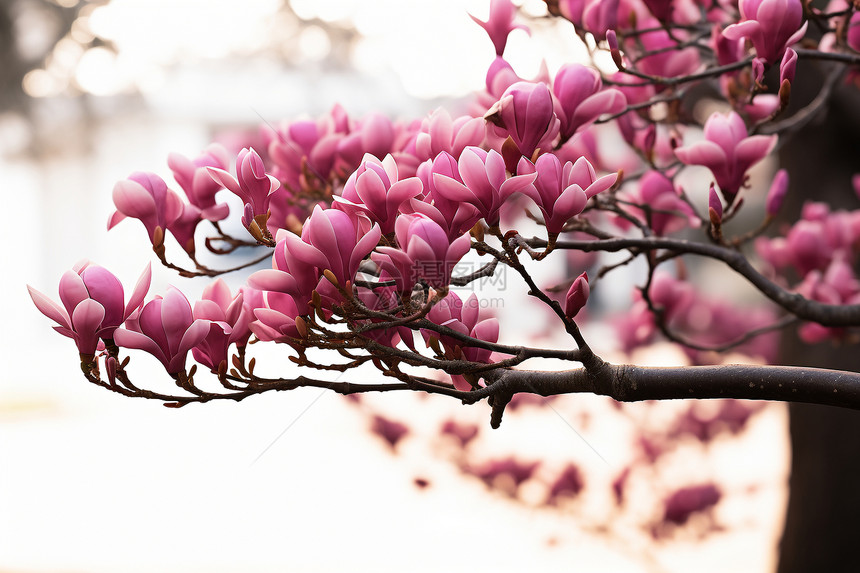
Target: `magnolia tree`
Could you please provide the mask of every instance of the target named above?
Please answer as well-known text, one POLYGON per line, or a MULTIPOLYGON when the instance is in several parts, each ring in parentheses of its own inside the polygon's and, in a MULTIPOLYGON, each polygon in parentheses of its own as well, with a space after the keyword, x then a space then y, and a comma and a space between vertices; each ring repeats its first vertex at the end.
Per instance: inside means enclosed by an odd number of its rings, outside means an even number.
MULTIPOLYGON (((492 0, 488 21, 476 20, 486 31, 497 53, 486 74, 486 89, 472 97, 468 114, 453 116, 443 108, 417 119, 396 122, 376 113, 356 120, 339 107, 319 119, 288 122, 265 129, 259 142, 233 155, 216 143, 192 159, 175 153, 168 158, 175 185, 150 172, 137 172, 115 185, 109 228, 130 217, 142 223, 158 261, 184 277, 213 277, 199 301, 192 302, 176 287, 147 299, 152 271, 147 267, 127 298, 121 281, 106 269, 85 260, 59 279, 59 303, 30 287, 33 302, 78 348, 82 373, 89 382, 122 395, 157 400, 171 407, 305 387, 326 388, 342 394, 406 391, 445 395, 466 405, 488 400, 494 428, 516 395, 602 394, 621 402, 683 398, 733 398, 803 402, 860 408, 860 373, 774 365, 775 334, 793 325, 807 342, 849 339, 860 322, 860 285, 852 269, 860 234, 860 211, 836 210, 821 202, 807 202, 798 221, 776 229, 772 224, 788 194, 797 193, 784 170, 753 186, 749 173, 821 110, 837 83, 856 80, 852 67, 860 63, 860 12, 840 0, 818 9, 796 0, 611 0, 546 0, 550 16, 568 19, 590 50, 591 63, 567 62, 554 75, 543 69, 536 78, 522 79, 504 57, 509 32, 521 27, 511 0, 492 0), (612 322, 620 350, 629 351, 662 339, 683 345, 694 365, 662 368, 610 363, 593 350, 582 330, 591 295, 631 267, 644 270, 632 285, 631 308, 612 322), (517 338, 519 328, 485 312, 482 288, 506 272, 505 301, 529 296, 548 311, 554 344, 534 346, 517 338), (755 288, 762 302, 752 309, 702 295, 683 270, 692 258, 706 259, 755 288), (826 61, 834 70, 808 104, 789 108, 797 63, 802 60, 826 61), (133 380, 130 358, 141 351, 157 358, 177 387, 172 391, 151 389, 133 380), (542 265, 578 267, 563 285, 544 285, 536 278, 542 265), (277 345, 289 360, 257 367, 253 343, 277 345), (250 268, 268 259, 272 267, 251 273, 235 293, 217 276, 250 268), (240 266, 214 265, 209 259, 259 249, 240 266), (731 350, 758 358, 759 364, 713 364, 731 350), (717 109, 700 126, 692 105, 708 97, 717 109), (237 214, 217 198, 222 190, 237 196, 245 206, 237 214), (559 365, 551 371, 529 367, 539 358, 559 365), (240 219, 246 234, 230 231, 229 217, 240 219), (334 381, 313 371, 341 372, 334 381), (378 370, 378 380, 368 380, 367 368, 378 370), (609 262, 599 253, 622 253, 609 262)), ((680 523, 691 510, 715 504, 719 492, 703 488, 681 493, 674 508, 680 523)), ((380 421, 380 433, 396 436, 399 430, 380 421)), ((843 183, 860 193, 860 175, 843 183)), ((460 428, 447 429, 467 442, 460 428)))

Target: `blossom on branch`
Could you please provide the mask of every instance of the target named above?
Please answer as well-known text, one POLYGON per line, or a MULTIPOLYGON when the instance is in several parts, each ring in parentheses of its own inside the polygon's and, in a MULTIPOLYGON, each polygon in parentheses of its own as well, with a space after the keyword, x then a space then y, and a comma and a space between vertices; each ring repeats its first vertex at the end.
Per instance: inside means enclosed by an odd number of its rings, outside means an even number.
POLYGON ((805 35, 808 22, 803 22, 803 5, 801 0, 740 0, 739 5, 742 21, 727 27, 723 32, 724 36, 732 40, 748 38, 755 48, 757 57, 762 59, 766 64, 771 65, 781 58, 788 47, 798 42, 805 35))
POLYGON ((751 166, 765 158, 776 144, 777 135, 766 136, 762 135, 748 136, 746 125, 740 115, 733 111, 725 115, 715 111, 706 122, 704 128, 704 140, 675 150, 675 154, 682 163, 689 165, 702 165, 710 169, 727 203, 732 204, 741 188, 745 185, 748 170, 751 166))
POLYGON ((523 189, 535 180, 536 174, 519 175, 508 178, 506 174, 505 161, 499 153, 493 150, 488 152, 476 147, 467 147, 461 155, 458 162, 458 173, 462 182, 454 178, 438 173, 433 173, 433 179, 439 194, 451 201, 468 203, 475 207, 490 227, 498 225, 502 206, 512 194, 523 189))
POLYGON ((612 187, 617 180, 617 174, 610 174, 598 178, 594 169, 585 157, 581 157, 574 163, 568 162, 563 165, 554 154, 544 154, 534 164, 524 158, 520 162, 518 174, 537 175, 532 184, 523 189, 523 193, 531 198, 542 212, 548 233, 557 234, 561 232, 565 224, 574 216, 582 212, 588 200, 599 193, 612 187))
POLYGON ((59 285, 59 293, 62 306, 28 285, 28 292, 35 305, 43 314, 57 323, 56 331, 63 335, 74 339, 80 354, 93 356, 101 340, 112 340, 116 330, 143 302, 151 282, 151 266, 147 265, 137 282, 128 303, 124 302, 124 292, 121 282, 105 268, 85 260, 80 262, 62 276, 59 285))
POLYGON ((187 353, 200 343, 210 331, 210 321, 205 319, 194 319, 191 304, 182 292, 171 286, 163 297, 157 296, 134 313, 125 322, 125 328, 116 330, 114 337, 116 344, 121 347, 142 350, 156 357, 162 364, 168 373, 174 376, 184 371, 187 353))
POLYGON ((242 224, 259 240, 254 228, 264 236, 268 233, 266 223, 268 219, 271 196, 280 186, 280 182, 273 176, 267 173, 263 161, 257 152, 252 148, 243 148, 238 154, 236 168, 237 178, 221 168, 211 167, 206 168, 213 180, 222 185, 242 199, 245 204, 245 208, 242 218, 242 224))
POLYGON ((199 210, 202 218, 211 221, 219 221, 225 219, 229 214, 229 206, 225 203, 216 203, 215 196, 223 187, 208 174, 206 167, 213 167, 225 170, 229 168, 230 161, 227 150, 221 144, 213 143, 206 148, 200 156, 191 160, 178 153, 171 153, 168 157, 168 165, 172 172, 176 181, 183 190, 190 203, 199 210))

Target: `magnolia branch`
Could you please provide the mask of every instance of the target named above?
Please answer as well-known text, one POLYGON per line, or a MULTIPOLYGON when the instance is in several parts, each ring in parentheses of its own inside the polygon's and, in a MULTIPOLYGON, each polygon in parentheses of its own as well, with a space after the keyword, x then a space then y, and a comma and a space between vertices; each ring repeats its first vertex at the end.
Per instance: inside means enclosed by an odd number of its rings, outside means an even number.
MULTIPOLYGON (((722 261, 732 269, 745 278, 765 296, 798 318, 816 322, 825 326, 840 327, 860 325, 860 305, 831 305, 808 299, 801 295, 786 290, 757 271, 741 252, 720 245, 692 242, 680 239, 657 237, 644 237, 642 238, 618 238, 590 241, 573 240, 556 242, 555 249, 572 249, 587 252, 597 251, 614 252, 633 249, 642 251, 667 250, 680 254, 694 254, 722 261)), ((548 241, 534 238, 527 241, 530 246, 536 248, 545 247, 548 241)))

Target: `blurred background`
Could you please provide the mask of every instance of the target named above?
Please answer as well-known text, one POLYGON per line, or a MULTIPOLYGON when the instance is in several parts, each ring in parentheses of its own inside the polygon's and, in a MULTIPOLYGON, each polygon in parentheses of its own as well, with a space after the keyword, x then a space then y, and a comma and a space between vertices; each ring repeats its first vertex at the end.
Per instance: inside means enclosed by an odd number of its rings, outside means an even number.
MULTIPOLYGON (((774 565, 786 494, 788 452, 785 409, 769 405, 739 432, 709 440, 683 439, 627 489, 641 501, 630 508, 612 500, 612 485, 639 454, 642 426, 674 422, 678 406, 619 411, 608 401, 592 397, 569 398, 510 411, 501 429, 462 443, 462 431, 439 431, 449 421, 467 433, 489 423, 486 404, 466 409, 448 400, 386 395, 354 403, 331 393, 307 390, 173 410, 107 393, 82 381, 73 342, 54 334, 27 297, 25 283, 55 298, 59 276, 83 257, 107 267, 129 287, 152 257, 140 227, 127 222, 106 234, 113 184, 136 170, 154 171, 170 181, 166 157, 172 150, 193 157, 214 138, 227 142, 252 138, 262 124, 322 114, 339 102, 354 117, 378 110, 394 118, 421 118, 441 104, 456 108, 470 92, 480 89, 494 49, 467 12, 486 19, 488 1, 248 0, 242 3, 194 0, 0 0, 0 184, 6 215, 0 230, 6 272, 0 286, 2 310, 0 396, 0 572, 522 571, 770 571, 774 565), (722 497, 706 518, 667 534, 654 526, 667 520, 663 500, 680 484, 718 482, 722 497), (580 472, 562 502, 545 494, 571 464, 580 472), (409 434, 393 441, 383 425, 390 418, 408 422, 409 434)), ((569 24, 543 18, 544 3, 528 0, 522 7, 533 33, 513 32, 507 57, 521 77, 534 77, 544 58, 551 71, 584 53, 569 24)), ((156 266, 152 294, 173 283, 193 298, 207 281, 181 279, 156 266)), ((135 358, 135 380, 163 379, 153 360, 135 358)), ((666 352, 643 354, 639 361, 661 362, 683 359, 666 352)))

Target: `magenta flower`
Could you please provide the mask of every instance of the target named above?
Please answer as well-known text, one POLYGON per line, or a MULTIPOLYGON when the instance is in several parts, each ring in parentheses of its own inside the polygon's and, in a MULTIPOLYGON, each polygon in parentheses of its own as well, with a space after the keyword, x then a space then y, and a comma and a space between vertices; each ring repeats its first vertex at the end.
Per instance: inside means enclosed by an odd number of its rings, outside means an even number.
POLYGON ((777 214, 781 207, 787 194, 789 182, 788 172, 784 169, 780 169, 775 175, 768 193, 766 200, 765 210, 767 215, 772 217, 777 214))
POLYGON ((740 23, 730 25, 722 32, 726 37, 733 40, 748 38, 754 46, 757 56, 769 64, 773 64, 782 57, 787 47, 799 41, 805 35, 807 23, 803 21, 803 6, 801 0, 740 0, 739 5, 742 19, 740 23))
POLYGON ((413 147, 413 152, 420 162, 437 157, 440 153, 445 152, 458 157, 467 146, 479 146, 483 143, 486 133, 485 123, 481 117, 461 116, 452 120, 450 115, 444 108, 439 108, 428 117, 423 120, 419 132, 414 136, 413 147))
POLYGON ((228 347, 235 343, 237 347, 245 347, 251 334, 248 326, 253 317, 245 304, 242 291, 233 297, 227 284, 219 278, 212 282, 204 289, 201 300, 194 303, 193 318, 211 321, 208 334, 191 350, 195 361, 208 367, 216 373, 220 364, 228 359, 228 347))
POLYGON ((268 214, 271 195, 280 187, 280 182, 271 175, 267 174, 262 159, 254 149, 243 148, 238 154, 236 170, 238 178, 233 177, 230 173, 222 169, 214 167, 205 167, 214 181, 222 185, 242 199, 245 204, 242 222, 246 228, 250 228, 252 221, 256 221, 261 230, 265 231, 264 221, 268 214))
POLYGON ((160 228, 163 233, 182 214, 183 204, 179 196, 169 189, 163 179, 153 173, 135 172, 127 179, 117 182, 113 190, 113 200, 117 209, 111 216, 108 222, 108 229, 112 228, 124 218, 129 217, 139 219, 144 225, 154 246, 156 241, 156 229, 160 228))
MULTIPOLYGON (((428 320, 440 326, 444 326, 475 339, 494 343, 498 341, 499 333, 499 321, 495 318, 480 318, 480 304, 474 292, 463 302, 455 292, 450 292, 434 306, 427 315, 428 320)), ((486 349, 469 346, 467 343, 447 335, 442 335, 430 329, 421 329, 421 333, 428 346, 433 338, 437 339, 443 346, 446 358, 451 359, 464 359, 472 362, 491 363, 492 352, 486 349)), ((472 386, 461 376, 456 374, 452 378, 456 387, 462 390, 468 390, 472 386)))
POLYGON ((671 21, 674 8, 674 0, 643 0, 643 2, 648 8, 655 18, 661 22, 667 22, 671 21))
POLYGON ((342 138, 337 144, 336 168, 348 172, 352 171, 363 160, 364 156, 369 155, 376 157, 383 157, 392 152, 397 134, 395 126, 390 119, 381 114, 371 113, 365 117, 354 127, 350 133, 342 138))
POLYGON ((747 136, 747 130, 743 120, 735 111, 725 115, 715 112, 707 121, 704 128, 705 140, 675 150, 675 154, 682 163, 689 165, 702 165, 708 167, 714 176, 727 203, 731 204, 745 182, 747 172, 750 167, 767 156, 776 144, 777 136, 747 136))
POLYGON ((514 19, 516 12, 516 8, 510 0, 491 0, 490 5, 490 16, 486 22, 482 21, 471 14, 470 16, 473 20, 484 28, 493 43, 496 53, 499 57, 503 54, 506 44, 508 36, 512 30, 519 28, 528 31, 527 27, 523 25, 514 25, 514 19))
POLYGON ((560 121, 554 112, 553 99, 548 86, 541 82, 517 82, 506 89, 500 100, 489 109, 484 117, 493 127, 494 134, 501 138, 511 137, 520 154, 530 158, 538 148, 548 150, 560 131, 560 121))
POLYGON ((596 37, 596 39, 601 40, 605 38, 607 31, 617 29, 619 20, 619 10, 620 0, 587 0, 582 11, 582 26, 596 37))
MULTIPOLYGON (((475 207, 468 203, 449 200, 437 190, 435 179, 435 173, 452 179, 462 184, 459 173, 457 160, 450 154, 443 151, 436 156, 432 163, 428 161, 421 164, 418 169, 417 175, 423 184, 425 195, 423 199, 414 198, 410 200, 408 207, 411 211, 421 213, 434 221, 446 231, 448 238, 452 241, 468 231, 481 219, 481 215, 475 207)), ((400 210, 405 212, 406 205, 402 205, 400 210)))
POLYGON ((316 206, 313 213, 303 227, 301 238, 290 232, 282 231, 278 235, 278 240, 273 257, 273 268, 256 272, 247 280, 250 286, 261 291, 276 292, 290 295, 300 314, 307 314, 313 291, 318 291, 328 306, 341 298, 336 287, 321 275, 327 270, 331 271, 341 287, 345 289, 347 281, 353 281, 361 262, 376 246, 381 236, 380 227, 374 223, 371 227, 364 216, 357 222, 344 212, 334 209, 326 209, 316 206))
POLYGON ((643 19, 637 25, 643 28, 652 28, 652 30, 637 36, 637 40, 641 43, 643 51, 649 54, 637 60, 636 65, 643 72, 654 76, 665 77, 675 77, 694 73, 700 66, 699 51, 693 47, 678 49, 676 41, 663 29, 659 29, 659 23, 653 19, 643 19))
POLYGON ((595 70, 580 64, 567 64, 561 68, 555 77, 552 90, 555 97, 557 115, 560 121, 560 131, 562 140, 566 140, 598 119, 601 115, 618 113, 626 107, 626 99, 623 93, 616 89, 603 90, 600 74, 595 70))
POLYGON ((576 278, 569 289, 565 301, 565 315, 572 320, 585 305, 589 296, 590 290, 587 273, 584 272, 576 278))
POLYGON ((345 212, 334 209, 323 209, 318 206, 303 227, 301 240, 290 233, 284 233, 287 240, 286 246, 290 254, 302 262, 316 267, 320 273, 326 270, 331 271, 342 286, 353 280, 360 264, 378 244, 381 234, 379 226, 375 224, 366 231, 362 231, 345 212))
POLYGON ((399 181, 397 166, 393 157, 388 154, 383 161, 367 154, 358 168, 348 179, 340 196, 335 197, 333 207, 351 215, 364 214, 371 220, 379 224, 383 233, 387 235, 394 231, 395 219, 402 204, 412 198, 421 194, 423 190, 421 180, 414 176, 399 181))
POLYGON ((296 299, 301 314, 306 314, 308 310, 308 302, 311 298, 313 291, 319 282, 319 272, 316 267, 297 258, 293 252, 305 248, 304 244, 299 237, 289 231, 280 231, 277 236, 278 241, 274 249, 272 260, 272 268, 255 272, 248 278, 248 285, 257 291, 278 292, 289 294, 296 299))
POLYGON ((55 331, 74 339, 81 354, 91 356, 96 352, 100 339, 111 340, 116 330, 142 303, 151 282, 151 267, 147 265, 140 277, 127 304, 124 303, 124 291, 121 283, 114 275, 102 267, 83 260, 63 275, 59 284, 59 293, 62 307, 28 284, 28 291, 35 305, 44 315, 58 323, 55 331))
POLYGON ((268 146, 268 152, 275 166, 275 174, 287 187, 296 190, 312 187, 328 181, 335 163, 338 142, 346 135, 346 125, 343 131, 337 130, 333 113, 318 120, 305 120, 288 123, 275 132, 276 137, 272 139, 268 146), (321 180, 314 185, 307 181, 308 176, 321 180))
POLYGON ((268 292, 263 295, 262 306, 254 308, 253 313, 256 319, 249 324, 249 328, 259 340, 264 341, 285 342, 289 343, 292 339, 303 338, 302 333, 296 323, 296 318, 305 313, 299 311, 299 307, 293 297, 288 294, 277 292, 268 292))
POLYGON ((458 171, 462 183, 456 179, 439 173, 433 173, 433 179, 438 193, 450 201, 463 202, 473 205, 490 226, 498 226, 501 206, 514 192, 521 191, 535 180, 536 174, 519 175, 507 179, 504 160, 500 154, 493 150, 488 152, 476 147, 467 147, 461 155, 458 162, 458 171))
MULTIPOLYGON (((681 198, 678 190, 670 179, 658 171, 650 170, 641 177, 637 191, 627 194, 627 199, 634 203, 645 205, 651 207, 650 220, 650 226, 656 235, 663 236, 677 231, 687 227, 695 227, 699 225, 700 221, 691 206, 681 198)), ((645 214, 642 209, 635 207, 629 208, 644 218, 645 214)))
POLYGON ((611 174, 598 178, 593 167, 585 157, 581 157, 574 163, 568 162, 563 166, 558 158, 552 154, 543 154, 534 165, 525 158, 521 160, 518 173, 537 174, 533 184, 523 189, 523 193, 529 196, 536 204, 542 212, 547 230, 551 234, 560 233, 568 220, 582 212, 587 202, 590 198, 614 185, 617 179, 617 174, 611 174))
POLYGON ((213 180, 207 172, 205 167, 213 167, 225 170, 229 168, 230 161, 227 150, 220 144, 215 143, 208 146, 200 156, 191 161, 179 153, 171 153, 168 157, 168 165, 174 174, 174 178, 185 193, 190 203, 201 211, 200 216, 204 219, 212 221, 221 221, 229 215, 229 206, 225 203, 216 203, 215 195, 223 187, 213 180))
POLYGON ((188 352, 202 341, 210 331, 210 320, 194 319, 190 303, 183 293, 174 287, 169 287, 164 297, 157 296, 128 318, 125 323, 126 329, 116 329, 114 339, 117 345, 126 348, 142 350, 154 356, 162 363, 169 374, 175 375, 184 370, 188 352))
POLYGON ((419 215, 401 215, 397 220, 395 234, 399 248, 385 247, 377 247, 377 252, 370 257, 375 262, 396 281, 398 290, 402 292, 410 292, 419 279, 424 279, 430 287, 441 288, 449 286, 454 267, 469 250, 471 246, 469 235, 465 234, 451 242, 442 227, 429 218, 419 215))

